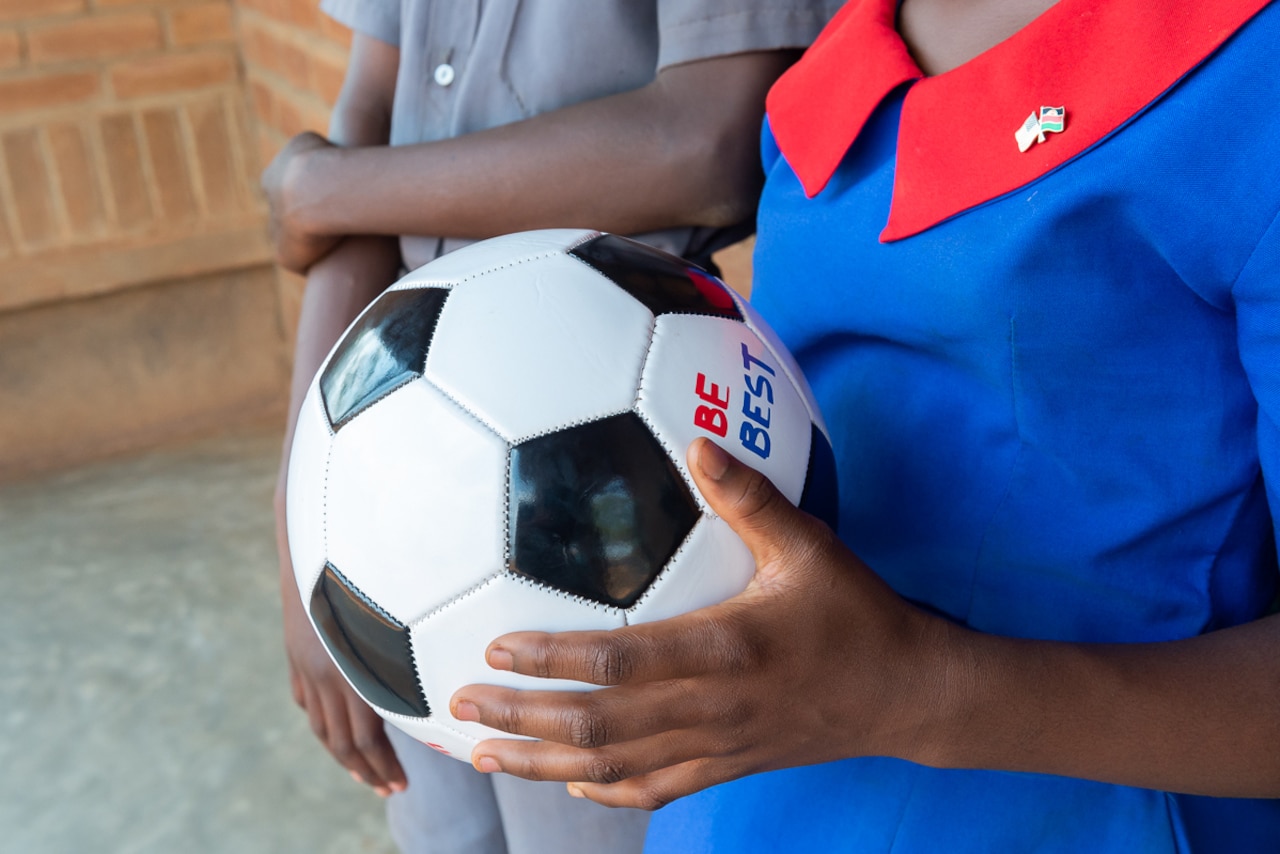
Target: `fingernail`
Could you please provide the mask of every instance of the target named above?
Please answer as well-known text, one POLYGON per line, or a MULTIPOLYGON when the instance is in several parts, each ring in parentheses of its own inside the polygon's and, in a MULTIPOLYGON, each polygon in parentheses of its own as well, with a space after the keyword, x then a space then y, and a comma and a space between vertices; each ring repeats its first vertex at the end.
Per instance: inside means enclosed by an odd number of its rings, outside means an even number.
POLYGON ((391 790, 396 793, 403 792, 407 788, 405 783, 397 782, 393 782, 389 784, 391 790))
POLYGON ((721 448, 713 442, 706 440, 700 447, 698 457, 698 465, 702 472, 711 480, 718 481, 723 477, 730 465, 729 455, 721 448))
POLYGON ((567 783, 567 788, 568 792, 572 797, 579 798, 585 798, 585 795, 577 783, 567 783))
POLYGON ((487 658, 489 666, 495 669, 510 671, 514 670, 514 662, 512 654, 502 647, 494 647, 489 652, 487 658))
POLYGON ((453 715, 456 719, 461 721, 478 722, 479 718, 478 708, 473 702, 463 700, 455 703, 453 711, 453 715))
POLYGON ((375 788, 375 791, 378 796, 382 798, 386 798, 390 796, 391 792, 387 787, 380 786, 375 788))
POLYGON ((502 770, 497 760, 489 756, 481 756, 475 762, 475 766, 481 773, 494 773, 502 770))
POLYGON ((363 779, 357 772, 353 771, 349 771, 350 776, 355 782, 363 784, 363 779))

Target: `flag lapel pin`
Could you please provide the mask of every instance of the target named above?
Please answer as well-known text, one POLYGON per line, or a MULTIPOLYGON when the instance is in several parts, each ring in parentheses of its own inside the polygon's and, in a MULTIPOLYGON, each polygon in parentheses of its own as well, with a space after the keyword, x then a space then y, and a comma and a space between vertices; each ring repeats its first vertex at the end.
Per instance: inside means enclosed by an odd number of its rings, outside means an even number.
POLYGON ((1045 134, 1062 132, 1065 127, 1065 106, 1053 107, 1041 106, 1038 111, 1030 114, 1015 133, 1015 138, 1020 152, 1026 152, 1033 144, 1045 142, 1045 134))

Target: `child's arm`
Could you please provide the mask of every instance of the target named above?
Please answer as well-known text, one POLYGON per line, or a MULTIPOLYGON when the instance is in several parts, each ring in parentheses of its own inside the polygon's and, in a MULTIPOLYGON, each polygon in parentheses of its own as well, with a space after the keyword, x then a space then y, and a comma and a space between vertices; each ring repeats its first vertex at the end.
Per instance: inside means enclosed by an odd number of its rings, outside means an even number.
MULTIPOLYGON (((294 700, 307 712, 313 731, 340 764, 384 795, 406 784, 404 775, 383 730, 381 720, 351 688, 334 665, 310 625, 298 593, 289 554, 285 521, 286 475, 296 417, 312 378, 335 341, 361 310, 396 279, 401 260, 395 238, 354 237, 320 247, 328 253, 309 269, 298 328, 288 418, 275 500, 276 522, 285 643, 294 700)), ((370 37, 355 34, 345 85, 332 114, 330 136, 343 145, 369 145, 386 143, 399 50, 370 37)))
POLYGON ((483 238, 527 229, 553 226, 598 228, 625 234, 682 226, 729 226, 751 217, 762 180, 758 160, 758 138, 766 90, 797 55, 795 51, 770 51, 718 57, 666 68, 646 87, 555 110, 529 119, 451 139, 408 146, 347 149, 331 147, 315 135, 306 136, 277 159, 268 191, 278 228, 277 249, 284 265, 304 269, 330 236, 349 234, 411 234, 467 238, 483 238))

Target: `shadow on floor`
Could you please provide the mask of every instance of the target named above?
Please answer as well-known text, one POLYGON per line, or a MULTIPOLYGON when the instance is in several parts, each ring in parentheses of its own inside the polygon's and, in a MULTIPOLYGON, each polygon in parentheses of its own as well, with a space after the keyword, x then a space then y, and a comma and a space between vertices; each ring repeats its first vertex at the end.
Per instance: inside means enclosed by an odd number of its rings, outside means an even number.
POLYGON ((280 638, 271 502, 279 445, 277 432, 261 430, 192 444, 0 488, 0 836, 0 851, 42 854, 49 852, 375 852, 392 852, 379 800, 328 759, 290 699, 280 638))

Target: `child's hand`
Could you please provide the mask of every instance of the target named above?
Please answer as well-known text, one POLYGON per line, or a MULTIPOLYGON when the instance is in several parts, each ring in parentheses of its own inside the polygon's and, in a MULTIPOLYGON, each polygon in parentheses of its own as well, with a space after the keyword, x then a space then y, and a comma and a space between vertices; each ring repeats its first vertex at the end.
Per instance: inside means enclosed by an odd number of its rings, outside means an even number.
POLYGON ((295 703, 306 712, 312 731, 334 758, 355 780, 367 784, 383 797, 407 787, 406 776, 384 730, 383 721, 350 686, 330 658, 308 619, 295 584, 287 538, 283 475, 276 496, 277 536, 285 645, 292 695, 295 703))
POLYGON ((477 685, 462 688, 452 698, 453 715, 544 741, 486 740, 474 749, 472 761, 482 771, 500 770, 526 778, 571 781, 570 792, 610 805, 655 808, 700 789, 755 772, 858 755, 927 755, 930 714, 945 691, 948 671, 943 653, 954 627, 907 604, 843 546, 826 526, 792 506, 763 476, 742 465, 704 439, 690 447, 691 470, 708 502, 743 538, 756 558, 757 572, 747 590, 727 602, 664 621, 607 632, 515 633, 496 639, 487 653, 491 666, 534 676, 574 679, 610 687, 587 693, 524 691, 477 685))
POLYGON ((292 138, 276 156, 263 173, 260 181, 269 206, 269 228, 279 264, 296 273, 305 273, 310 266, 323 257, 340 241, 341 235, 324 235, 311 233, 306 228, 299 207, 300 185, 306 181, 304 159, 317 150, 331 149, 335 147, 329 140, 311 131, 306 131, 292 138))

